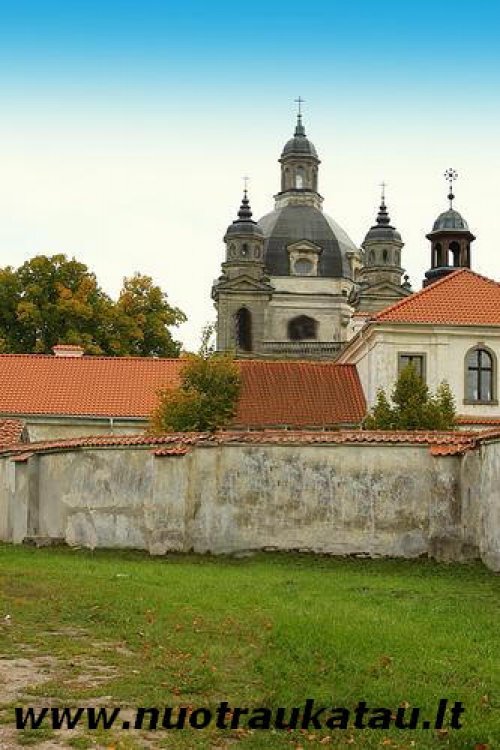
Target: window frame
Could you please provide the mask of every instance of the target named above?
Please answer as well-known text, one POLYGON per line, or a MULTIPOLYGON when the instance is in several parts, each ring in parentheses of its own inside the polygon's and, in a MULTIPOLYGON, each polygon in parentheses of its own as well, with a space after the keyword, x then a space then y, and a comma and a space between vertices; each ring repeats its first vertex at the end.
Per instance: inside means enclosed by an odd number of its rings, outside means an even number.
POLYGON ((409 361, 403 365, 401 361, 403 357, 412 358, 420 358, 422 362, 421 372, 420 376, 425 384, 427 381, 427 354, 423 352, 402 351, 397 353, 397 373, 398 377, 406 365, 411 363, 409 361))
MULTIPOLYGON (((469 348, 466 352, 464 358, 464 396, 463 403, 467 405, 498 405, 497 388, 497 358, 495 352, 489 347, 480 341, 479 343, 469 348), (471 354, 479 351, 483 351, 491 357, 491 399, 484 399, 480 398, 476 399, 472 398, 468 388, 468 380, 469 370, 468 359, 471 354)), ((479 372, 484 371, 488 372, 488 368, 473 368, 479 372)))

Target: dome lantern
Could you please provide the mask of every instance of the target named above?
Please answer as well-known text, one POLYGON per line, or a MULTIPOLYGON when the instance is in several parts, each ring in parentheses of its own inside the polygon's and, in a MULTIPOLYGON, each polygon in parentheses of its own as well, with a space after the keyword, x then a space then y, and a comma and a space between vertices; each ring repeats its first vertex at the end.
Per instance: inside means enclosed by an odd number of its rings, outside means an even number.
POLYGON ((318 204, 321 200, 317 192, 318 180, 318 166, 320 162, 315 147, 307 137, 302 119, 301 105, 304 101, 300 96, 296 101, 298 105, 297 121, 293 137, 287 141, 282 151, 279 161, 281 165, 281 190, 277 197, 285 197, 285 201, 292 198, 295 202, 303 197, 310 202, 315 199, 318 204))
POLYGON ((458 176, 457 172, 450 168, 445 173, 445 177, 449 184, 449 192, 447 197, 449 201, 449 208, 438 216, 433 225, 433 229, 427 236, 431 243, 431 268, 426 272, 423 285, 426 286, 460 268, 471 268, 471 243, 475 240, 475 236, 471 233, 467 222, 453 206, 454 196, 452 186, 458 176))

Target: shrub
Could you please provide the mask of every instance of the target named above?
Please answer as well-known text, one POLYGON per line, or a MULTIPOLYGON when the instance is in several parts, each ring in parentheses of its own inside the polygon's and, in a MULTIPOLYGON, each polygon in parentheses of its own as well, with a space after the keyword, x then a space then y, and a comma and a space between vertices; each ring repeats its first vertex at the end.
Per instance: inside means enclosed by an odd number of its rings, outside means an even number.
POLYGON ((234 360, 226 355, 217 355, 207 358, 197 355, 188 355, 181 373, 181 383, 178 389, 166 389, 159 394, 159 402, 152 415, 150 423, 151 431, 156 434, 172 431, 212 431, 225 426, 230 422, 234 414, 241 384, 239 370, 234 360))
POLYGON ((392 391, 392 405, 389 401, 383 389, 379 389, 375 405, 365 419, 364 424, 365 429, 372 430, 378 429, 385 430, 413 430, 417 429, 440 430, 452 429, 456 422, 456 413, 454 401, 449 385, 444 381, 438 386, 435 395, 431 395, 428 388, 411 363, 401 371, 392 391))

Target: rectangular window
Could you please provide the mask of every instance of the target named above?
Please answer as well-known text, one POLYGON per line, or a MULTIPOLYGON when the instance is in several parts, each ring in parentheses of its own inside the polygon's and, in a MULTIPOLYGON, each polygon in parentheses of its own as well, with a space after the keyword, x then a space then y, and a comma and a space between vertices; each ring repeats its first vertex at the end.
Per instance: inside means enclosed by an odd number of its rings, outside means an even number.
POLYGON ((414 368, 418 375, 425 381, 424 354, 398 354, 398 375, 407 365, 411 364, 414 368))

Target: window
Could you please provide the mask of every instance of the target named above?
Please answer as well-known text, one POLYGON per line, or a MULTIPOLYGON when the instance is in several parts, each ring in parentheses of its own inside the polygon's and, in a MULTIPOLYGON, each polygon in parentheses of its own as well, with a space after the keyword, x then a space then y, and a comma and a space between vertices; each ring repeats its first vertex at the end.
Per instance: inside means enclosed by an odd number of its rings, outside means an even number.
POLYGON ((487 402, 491 402, 495 399, 494 376, 494 359, 492 354, 484 348, 476 347, 468 352, 466 356, 466 387, 465 391, 466 401, 487 402))
POLYGON ((252 323, 250 311, 246 308, 240 308, 236 314, 236 339, 237 347, 242 350, 248 352, 252 351, 252 323))
POLYGON ((460 246, 458 242, 454 241, 449 244, 449 250, 451 254, 452 265, 455 267, 460 267, 460 246))
POLYGON ((295 179, 295 188, 298 189, 303 189, 304 187, 304 171, 303 167, 298 166, 296 170, 295 179))
POLYGON ((398 373, 400 373, 406 366, 411 365, 413 366, 416 372, 420 377, 421 379, 425 381, 425 375, 424 360, 425 358, 423 354, 413 354, 410 353, 406 354, 398 354, 398 373))
POLYGON ((249 248, 247 243, 244 243, 241 248, 241 253, 242 257, 248 257, 249 253, 249 248))
POLYGON ((387 249, 384 249, 383 252, 383 262, 386 263, 387 263, 388 259, 388 253, 387 249))
POLYGON ((315 339, 317 331, 317 321, 307 316, 303 315, 290 320, 288 324, 288 336, 290 340, 315 339))
POLYGON ((295 274, 300 275, 310 275, 314 269, 314 265, 312 261, 304 258, 300 258, 295 262, 294 266, 294 270, 295 274))

